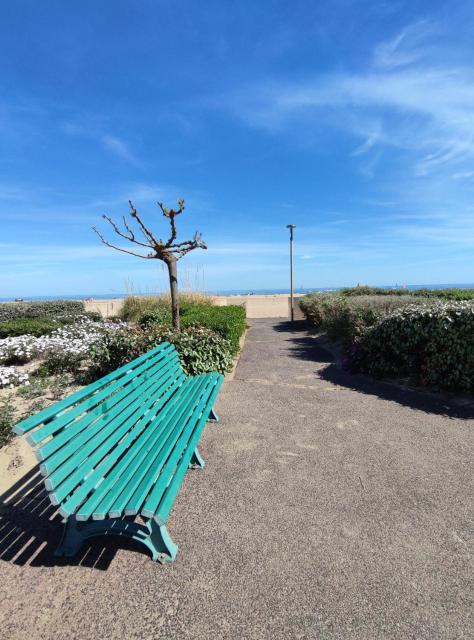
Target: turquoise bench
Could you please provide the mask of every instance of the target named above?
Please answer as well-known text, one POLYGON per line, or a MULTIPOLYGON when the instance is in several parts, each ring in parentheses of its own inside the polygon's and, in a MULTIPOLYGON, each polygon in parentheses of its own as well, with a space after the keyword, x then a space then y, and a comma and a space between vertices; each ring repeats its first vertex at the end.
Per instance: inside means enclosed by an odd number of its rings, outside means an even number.
POLYGON ((188 468, 202 468, 204 463, 196 447, 206 421, 218 421, 212 406, 224 378, 216 372, 191 377, 184 374, 175 348, 167 341, 133 361, 90 385, 17 424, 14 430, 17 434, 27 434, 27 440, 34 447, 51 501, 59 510, 65 521, 64 532, 57 555, 74 556, 88 537, 116 535, 131 538, 144 544, 150 551, 153 559, 165 563, 175 560, 177 549, 167 531, 166 522, 188 468))

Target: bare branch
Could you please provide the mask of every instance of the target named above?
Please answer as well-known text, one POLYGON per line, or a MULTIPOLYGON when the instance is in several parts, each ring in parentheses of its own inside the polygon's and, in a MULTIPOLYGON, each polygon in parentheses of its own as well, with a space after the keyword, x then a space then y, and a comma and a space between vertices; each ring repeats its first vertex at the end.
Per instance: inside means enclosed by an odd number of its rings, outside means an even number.
POLYGON ((140 242, 136 240, 135 233, 133 229, 128 225, 125 215, 123 217, 122 215, 123 223, 130 236, 130 239, 138 244, 142 244, 140 242))
POLYGON ((125 239, 138 245, 151 249, 155 248, 152 245, 143 243, 137 240, 136 240, 135 236, 133 232, 127 224, 124 216, 123 218, 124 224, 130 235, 123 233, 113 220, 113 219, 106 215, 102 215, 103 219, 107 220, 114 230, 116 234, 125 239))
POLYGON ((200 233, 196 231, 192 240, 179 243, 173 251, 176 256, 178 260, 191 251, 195 249, 200 248, 207 251, 207 244, 203 241, 200 233))
POLYGON ((157 203, 162 211, 163 216, 168 218, 170 222, 171 232, 170 237, 165 244, 167 248, 172 247, 173 243, 177 236, 177 233, 175 221, 175 217, 183 212, 185 207, 184 199, 178 199, 178 209, 169 209, 159 202, 157 203))
POLYGON ((127 250, 112 244, 107 241, 104 237, 98 230, 96 227, 92 227, 94 231, 99 237, 102 243, 107 246, 121 252, 126 253, 138 257, 146 259, 152 259, 157 257, 152 254, 148 255, 144 255, 127 250))
POLYGON ((144 234, 146 239, 147 239, 151 242, 153 246, 157 246, 160 244, 153 235, 153 233, 148 229, 139 216, 131 201, 129 199, 129 204, 131 211, 131 216, 137 221, 141 228, 144 234))

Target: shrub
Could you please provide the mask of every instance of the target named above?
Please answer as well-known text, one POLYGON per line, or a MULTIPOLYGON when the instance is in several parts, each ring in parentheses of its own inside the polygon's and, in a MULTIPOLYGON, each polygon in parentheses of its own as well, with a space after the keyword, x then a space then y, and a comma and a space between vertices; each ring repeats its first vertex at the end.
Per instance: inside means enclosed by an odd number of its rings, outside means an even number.
POLYGON ((94 380, 99 378, 113 371, 147 351, 148 344, 149 340, 144 332, 137 330, 123 328, 123 329, 113 332, 106 333, 101 340, 93 344, 89 352, 89 356, 90 364, 88 370, 89 377, 94 380))
POLYGON ((407 305, 416 303, 411 296, 368 296, 346 297, 335 294, 315 294, 307 295, 300 299, 300 306, 307 319, 317 328, 326 332, 331 339, 340 341, 344 347, 349 347, 352 343, 360 338, 368 328, 373 326, 381 319, 396 309, 407 305))
POLYGON ((0 388, 12 388, 16 386, 23 385, 29 385, 29 377, 28 373, 22 371, 18 371, 16 368, 11 366, 7 367, 0 365, 0 388))
POLYGON ((360 351, 357 357, 359 361, 359 369, 377 377, 405 377, 417 383, 440 389, 470 393, 474 392, 474 304, 469 302, 454 302, 429 303, 408 306, 397 310, 383 319, 363 335, 359 345, 360 351))
POLYGON ((90 320, 94 322, 102 322, 104 319, 101 313, 97 311, 88 311, 83 314, 83 315, 90 320))
POLYGON ((18 318, 53 318, 83 315, 85 311, 84 303, 82 301, 66 300, 56 300, 54 301, 22 302, 20 303, 0 303, 0 322, 11 320, 18 318))
POLYGON ((174 345, 178 353, 181 364, 185 373, 189 375, 195 375, 215 371, 224 374, 230 369, 233 361, 231 342, 210 329, 202 327, 190 327, 182 329, 178 334, 168 327, 156 327, 152 338, 154 345, 167 340, 174 345))
POLYGON ((344 288, 339 291, 339 294, 348 297, 374 295, 390 295, 395 296, 411 294, 408 290, 404 289, 396 288, 389 288, 373 287, 365 285, 360 285, 356 287, 350 287, 344 288))
POLYGON ((15 409, 10 397, 0 400, 0 447, 5 445, 12 439, 13 435, 12 429, 15 423, 15 409))
POLYGON ((37 354, 37 345, 38 339, 29 335, 22 335, 24 336, 11 337, 0 340, 0 364, 8 365, 19 364, 23 364, 32 360, 37 354))
POLYGON ((111 372, 161 343, 167 341, 175 345, 184 371, 191 376, 212 371, 218 371, 224 374, 230 367, 233 361, 230 342, 209 329, 198 327, 191 327, 184 329, 179 333, 175 333, 169 326, 153 325, 146 330, 134 329, 126 329, 104 336, 103 340, 92 347, 90 354, 90 365, 88 371, 89 377, 94 380, 111 372))
POLYGON ((397 296, 404 296, 408 295, 417 297, 434 298, 449 300, 469 300, 474 299, 474 289, 462 289, 458 288, 442 289, 432 289, 426 288, 414 290, 410 290, 397 288, 389 288, 373 287, 362 285, 360 286, 341 289, 338 293, 345 297, 353 297, 370 295, 397 296))
POLYGON ((120 324, 105 322, 93 322, 87 318, 81 317, 77 322, 57 330, 52 335, 36 339, 36 351, 45 358, 44 368, 50 374, 55 374, 63 372, 77 373, 85 360, 89 359, 91 350, 95 345, 100 344, 110 335, 123 329, 120 324))
MULTIPOLYGON (((139 321, 144 314, 157 311, 162 314, 171 313, 171 303, 169 295, 162 295, 158 296, 128 296, 125 300, 123 305, 119 313, 121 319, 128 321, 139 321)), ((212 298, 203 294, 195 293, 180 293, 180 315, 183 315, 195 305, 213 306, 212 298)))
POLYGON ((41 317, 37 318, 18 318, 0 323, 0 338, 3 338, 23 335, 28 334, 36 337, 49 334, 59 327, 63 325, 63 323, 54 319, 45 317, 41 317))
POLYGON ((138 324, 143 327, 153 324, 158 324, 171 325, 172 320, 172 316, 171 309, 168 307, 165 308, 159 307, 154 309, 148 310, 142 313, 138 320, 138 324))
POLYGON ((246 328, 246 312, 244 307, 235 305, 218 307, 219 306, 195 305, 184 314, 181 321, 183 328, 190 327, 205 327, 217 333, 224 338, 229 341, 232 355, 237 353, 239 349, 239 341, 246 328))
POLYGON ((420 297, 437 298, 447 300, 456 300, 460 301, 467 300, 474 300, 474 289, 462 289, 452 288, 450 289, 435 290, 431 289, 420 289, 413 291, 413 296, 420 297))

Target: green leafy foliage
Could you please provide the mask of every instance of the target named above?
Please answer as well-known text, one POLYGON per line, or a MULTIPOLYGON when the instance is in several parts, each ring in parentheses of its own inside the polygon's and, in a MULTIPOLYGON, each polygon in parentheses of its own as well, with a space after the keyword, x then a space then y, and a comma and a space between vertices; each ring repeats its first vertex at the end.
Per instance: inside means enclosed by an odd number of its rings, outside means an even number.
POLYGON ((470 393, 474 393, 474 304, 466 301, 432 302, 422 305, 410 306, 397 310, 383 319, 363 335, 358 346, 360 351, 357 357, 359 369, 377 377, 405 377, 417 383, 438 389, 470 393))
POLYGON ((461 289, 453 288, 451 289, 435 290, 425 289, 421 289, 413 291, 413 295, 428 298, 436 298, 444 300, 452 300, 456 301, 470 300, 474 300, 474 289, 461 289))
MULTIPOLYGON (((239 351, 239 341, 246 328, 246 313, 244 307, 235 305, 225 306, 214 306, 210 298, 197 295, 185 295, 180 298, 180 314, 182 327, 205 327, 217 333, 230 342, 232 355, 239 351)), ((125 303, 124 317, 136 319, 141 327, 149 327, 156 324, 163 325, 171 325, 172 318, 169 300, 165 297, 157 297, 153 298, 128 298, 125 303)))
POLYGON ((151 325, 143 329, 126 329, 105 335, 103 340, 91 349, 88 373, 90 379, 95 380, 113 371, 164 341, 168 341, 175 345, 178 352, 183 369, 187 374, 194 375, 211 371, 217 371, 224 373, 229 369, 232 363, 232 354, 230 342, 218 334, 208 329, 200 327, 191 327, 184 329, 179 333, 174 332, 171 327, 160 325, 151 325))
POLYGON ((368 296, 348 297, 332 294, 322 294, 315 293, 302 297, 299 302, 301 308, 307 319, 317 328, 327 333, 330 338, 341 342, 344 347, 349 347, 352 343, 360 338, 368 328, 373 326, 380 320, 398 308, 417 303, 411 296, 368 296))
POLYGON ((448 301, 427 299, 422 296, 343 296, 332 294, 311 294, 300 299, 300 305, 308 320, 332 339, 340 341, 346 350, 345 365, 350 371, 363 371, 375 377, 401 378, 436 389, 470 393, 474 392, 474 303, 470 301, 448 301))
POLYGON ((36 318, 18 318, 10 320, 4 322, 0 322, 0 338, 19 336, 27 334, 37 337, 50 334, 56 329, 63 325, 65 323, 46 317, 40 317, 36 318))
POLYGON ((100 322, 104 320, 104 319, 101 313, 97 311, 88 311, 83 314, 83 315, 91 320, 95 322, 100 322))
POLYGON ((63 300, 47 301, 12 303, 0 303, 0 323, 18 318, 50 318, 57 319, 61 317, 75 316, 84 315, 85 311, 84 303, 81 301, 63 300))
POLYGON ((469 300, 474 299, 474 289, 462 289, 458 288, 444 289, 430 289, 426 288, 414 290, 410 290, 398 288, 390 288, 372 287, 364 285, 354 287, 341 289, 337 294, 346 297, 355 297, 371 295, 384 296, 408 296, 427 298, 436 298, 446 300, 469 300))
POLYGON ((138 324, 143 327, 154 324, 158 324, 171 325, 172 321, 172 315, 171 310, 169 306, 163 307, 160 306, 154 309, 151 309, 144 312, 142 314, 138 320, 138 324))
POLYGON ((350 287, 344 288, 338 291, 337 294, 347 297, 352 297, 372 295, 382 295, 386 296, 388 295, 395 296, 406 295, 410 295, 409 291, 405 289, 395 288, 389 288, 373 287, 365 285, 360 285, 356 287, 350 287))
POLYGON ((152 341, 150 333, 135 329, 122 329, 114 332, 106 333, 101 341, 92 346, 89 355, 90 364, 88 368, 88 376, 93 380, 97 379, 113 371, 147 351, 151 346, 152 341))
POLYGON ((12 429, 15 423, 15 408, 10 396, 8 396, 0 400, 0 446, 4 446, 12 439, 13 435, 12 429))
POLYGON ((191 326, 183 329, 178 333, 174 332, 170 327, 156 327, 151 340, 156 344, 167 340, 174 345, 178 353, 184 372, 189 375, 195 375, 215 371, 224 374, 230 369, 233 361, 231 343, 216 332, 204 327, 195 327, 191 326))
POLYGON ((213 331, 229 341, 231 353, 236 354, 239 350, 239 341, 246 328, 246 312, 244 307, 235 305, 218 307, 220 306, 215 306, 195 305, 186 312, 183 316, 181 322, 183 328, 190 327, 204 327, 213 331))
MULTIPOLYGON (((159 296, 128 296, 125 300, 120 312, 120 319, 127 321, 133 321, 140 322, 141 318, 146 314, 157 312, 162 315, 171 314, 171 305, 170 296, 164 295, 159 296)), ((202 294, 196 293, 181 293, 179 297, 180 305, 180 315, 185 314, 189 309, 195 305, 213 306, 212 298, 202 294)))

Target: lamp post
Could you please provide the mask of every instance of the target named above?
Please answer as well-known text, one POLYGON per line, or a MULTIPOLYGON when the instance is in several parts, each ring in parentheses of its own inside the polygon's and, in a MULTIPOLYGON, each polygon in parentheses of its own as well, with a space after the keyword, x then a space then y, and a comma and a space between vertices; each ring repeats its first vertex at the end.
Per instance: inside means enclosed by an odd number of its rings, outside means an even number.
POLYGON ((294 298, 293 275, 293 231, 297 226, 293 224, 288 224, 287 227, 290 231, 290 308, 291 306, 290 317, 292 323, 294 320, 294 298))

